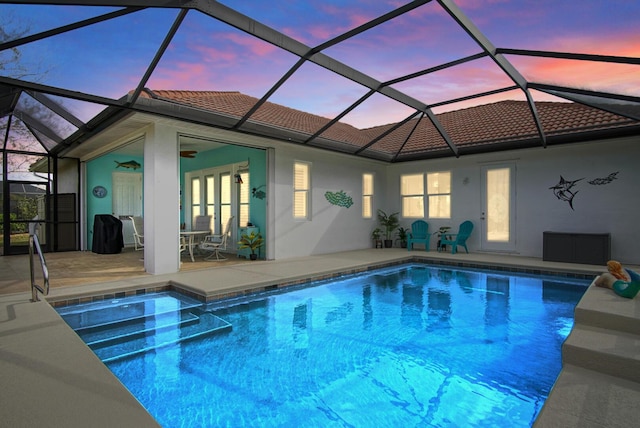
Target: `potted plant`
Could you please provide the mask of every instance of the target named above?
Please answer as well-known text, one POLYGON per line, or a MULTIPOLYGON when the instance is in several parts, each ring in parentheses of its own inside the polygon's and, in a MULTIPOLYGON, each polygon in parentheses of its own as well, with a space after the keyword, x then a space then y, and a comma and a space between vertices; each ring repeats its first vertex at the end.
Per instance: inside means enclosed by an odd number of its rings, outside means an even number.
POLYGON ((387 214, 382 210, 378 209, 378 219, 380 223, 384 228, 386 237, 384 242, 385 248, 391 248, 393 245, 392 234, 394 230, 398 228, 399 224, 398 213, 387 214))
POLYGON ((264 240, 260 233, 256 233, 253 231, 248 235, 243 233, 239 242, 238 243, 240 249, 251 249, 250 260, 256 260, 257 258, 256 250, 260 248, 264 244, 264 240))
POLYGON ((439 228, 437 232, 435 232, 438 236, 437 248, 437 252, 442 250, 446 251, 446 245, 442 246, 441 241, 443 237, 447 238, 447 234, 448 234, 451 228, 452 227, 446 226, 444 226, 439 228))
POLYGON ((380 238, 381 238, 382 230, 379 228, 375 228, 372 232, 372 238, 374 241, 375 248, 382 248, 382 242, 380 238))
POLYGON ((398 230, 398 239, 400 240, 400 244, 401 248, 406 248, 407 246, 407 239, 409 231, 409 229, 403 227, 399 227, 398 230))

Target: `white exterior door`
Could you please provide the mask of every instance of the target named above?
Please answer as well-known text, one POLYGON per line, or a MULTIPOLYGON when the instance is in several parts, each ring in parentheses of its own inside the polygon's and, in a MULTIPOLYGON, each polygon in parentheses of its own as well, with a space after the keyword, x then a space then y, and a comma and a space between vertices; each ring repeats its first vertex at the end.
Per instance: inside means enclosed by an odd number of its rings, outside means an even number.
POLYGON ((488 165, 482 166, 482 189, 481 242, 482 250, 511 252, 515 251, 515 180, 516 166, 514 162, 488 165))
POLYGON ((142 183, 143 177, 142 173, 112 172, 112 214, 121 219, 123 226, 123 238, 124 244, 128 246, 134 244, 133 229, 132 223, 128 217, 131 216, 142 216, 143 206, 142 195, 143 191, 143 187, 142 183))
POLYGON ((142 216, 143 205, 142 196, 142 173, 112 172, 112 179, 113 191, 112 200, 112 214, 117 217, 124 216, 142 216))

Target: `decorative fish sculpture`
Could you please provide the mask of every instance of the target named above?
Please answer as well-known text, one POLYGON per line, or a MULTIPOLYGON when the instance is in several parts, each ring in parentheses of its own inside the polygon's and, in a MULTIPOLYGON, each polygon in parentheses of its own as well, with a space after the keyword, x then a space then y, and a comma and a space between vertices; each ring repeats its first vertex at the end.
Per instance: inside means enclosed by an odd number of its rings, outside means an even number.
POLYGON ((325 197, 331 204, 348 208, 353 205, 353 201, 351 197, 347 195, 344 191, 341 190, 337 192, 331 192, 329 191, 325 192, 325 197))
POLYGON ((620 171, 609 174, 607 177, 601 178, 596 178, 587 182, 590 184, 593 185, 603 185, 611 183, 613 180, 617 179, 617 175, 620 171))
POLYGON ((117 164, 116 168, 120 167, 133 169, 135 170, 141 167, 139 163, 134 160, 129 160, 131 161, 123 162, 113 161, 117 164))
POLYGON ((572 210, 574 209, 572 203, 573 199, 578 192, 579 191, 572 192, 571 189, 575 186, 577 182, 581 181, 583 178, 576 180, 569 181, 560 176, 560 181, 556 185, 549 188, 553 190, 554 195, 560 200, 568 202, 572 210))

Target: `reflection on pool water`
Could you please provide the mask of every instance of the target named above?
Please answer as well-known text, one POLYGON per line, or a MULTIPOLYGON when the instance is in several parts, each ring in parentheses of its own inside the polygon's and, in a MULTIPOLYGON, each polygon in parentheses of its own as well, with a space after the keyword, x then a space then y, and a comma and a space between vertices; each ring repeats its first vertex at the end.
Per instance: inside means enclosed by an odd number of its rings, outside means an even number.
MULTIPOLYGON (((179 327, 165 327, 174 343, 145 332, 147 353, 125 353, 106 363, 163 427, 256 426, 265 427, 394 427, 497 426, 526 427, 532 425, 561 369, 561 345, 572 327, 574 308, 590 281, 551 277, 528 277, 502 272, 457 269, 411 264, 315 283, 303 287, 210 304, 198 309, 229 323, 233 326, 187 340, 179 327), (148 343, 167 345, 158 348, 148 343)), ((149 305, 164 310, 168 307, 186 311, 184 303, 163 303, 149 305)), ((156 317, 144 321, 148 328, 160 323, 156 317)))

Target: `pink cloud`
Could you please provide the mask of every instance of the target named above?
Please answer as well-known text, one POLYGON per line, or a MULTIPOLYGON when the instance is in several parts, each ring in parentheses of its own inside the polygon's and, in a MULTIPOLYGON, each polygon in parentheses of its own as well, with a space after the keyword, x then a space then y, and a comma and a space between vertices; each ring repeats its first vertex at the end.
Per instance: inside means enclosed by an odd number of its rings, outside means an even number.
MULTIPOLYGON (((636 65, 618 64, 612 63, 544 58, 513 57, 509 58, 516 67, 521 70, 522 74, 531 81, 554 84, 600 91, 636 95, 640 94, 638 79, 640 75, 640 67, 636 65)), ((636 35, 624 36, 619 34, 606 37, 590 36, 552 39, 544 47, 548 50, 632 57, 640 57, 640 36, 636 35)))
POLYGON ((640 57, 640 35, 637 31, 626 33, 620 31, 605 35, 601 33, 595 34, 591 33, 587 34, 580 34, 572 36, 561 36, 553 38, 547 40, 542 49, 567 52, 573 52, 632 57, 640 57))
MULTIPOLYGON (((443 113, 449 111, 454 111, 486 104, 494 103, 506 100, 512 100, 525 101, 526 99, 524 92, 520 90, 514 90, 506 92, 491 95, 479 98, 463 101, 438 107, 432 109, 435 114, 443 113)), ((544 97, 544 94, 541 95, 537 94, 536 101, 541 101, 548 100, 553 97, 544 97)), ((559 101, 554 96, 554 101, 559 101)))
POLYGON ((198 89, 211 88, 209 81, 210 79, 210 73, 208 73, 205 64, 183 63, 176 63, 172 68, 163 68, 158 70, 154 73, 149 81, 148 86, 152 89, 198 89))
POLYGON ((520 67, 523 73, 528 80, 539 83, 545 83, 576 88, 598 91, 618 93, 639 96, 640 92, 638 85, 638 77, 639 73, 638 66, 621 64, 602 63, 572 60, 562 60, 542 58, 535 58, 523 62, 520 67))
POLYGON ((361 129, 367 128, 379 125, 399 122, 403 120, 415 111, 411 108, 381 95, 375 95, 364 103, 345 116, 341 121, 361 129))
POLYGON ((510 3, 510 0, 456 0, 456 4, 461 8, 480 9, 486 7, 487 4, 510 3))
POLYGON ((236 61, 238 57, 238 52, 232 49, 221 49, 214 47, 202 45, 193 45, 190 49, 200 54, 200 57, 195 60, 199 61, 208 62, 214 61, 217 63, 232 63, 236 61))
POLYGON ((242 34, 234 33, 230 33, 225 35, 226 39, 230 41, 239 46, 241 46, 247 50, 257 55, 261 56, 265 56, 270 54, 279 49, 275 46, 254 37, 242 34))
MULTIPOLYGON (((339 34, 339 31, 336 31, 335 27, 323 25, 319 25, 311 25, 305 29, 311 36, 314 44, 318 44, 324 41, 329 40, 338 34, 339 34)), ((309 40, 307 43, 311 41, 309 40)))
POLYGON ((444 101, 474 94, 507 87, 514 84, 510 78, 496 65, 489 58, 484 58, 416 78, 392 86, 393 87, 427 104, 433 104, 444 101))
POLYGON ((349 21, 351 24, 353 28, 355 28, 368 22, 373 19, 372 18, 371 16, 360 13, 361 14, 354 14, 349 16, 349 21))

